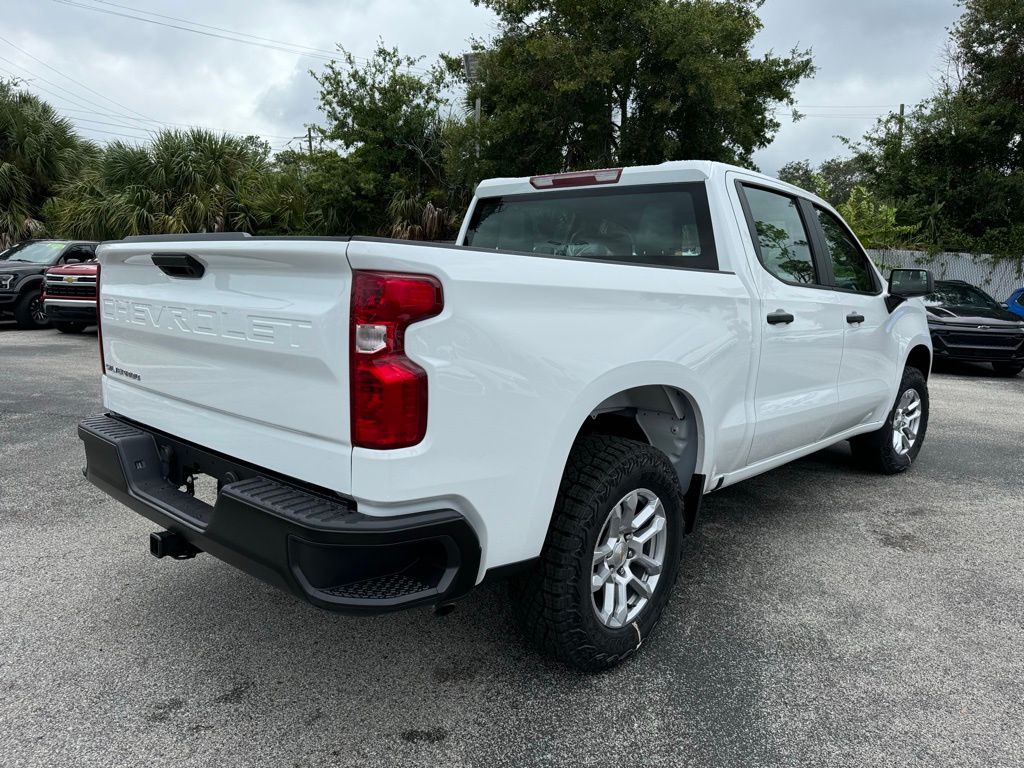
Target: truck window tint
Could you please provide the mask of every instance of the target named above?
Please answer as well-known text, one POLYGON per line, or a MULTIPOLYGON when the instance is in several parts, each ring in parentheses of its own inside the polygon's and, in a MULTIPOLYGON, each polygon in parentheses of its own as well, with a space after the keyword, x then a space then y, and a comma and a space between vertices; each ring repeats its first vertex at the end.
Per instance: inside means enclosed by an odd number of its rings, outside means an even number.
POLYGON ((818 281, 807 232, 805 228, 795 198, 757 188, 746 187, 744 191, 755 231, 752 235, 759 247, 761 260, 765 268, 773 275, 786 282, 800 284, 814 284, 818 281))
POLYGON ((815 207, 816 212, 821 225, 827 249, 827 257, 831 259, 835 286, 847 290, 869 293, 875 293, 878 289, 873 272, 865 255, 840 221, 828 211, 815 207))
POLYGON ((483 198, 476 203, 464 245, 480 248, 515 251, 543 255, 634 263, 644 265, 717 270, 718 264, 704 184, 694 183, 593 190, 577 190, 483 198))

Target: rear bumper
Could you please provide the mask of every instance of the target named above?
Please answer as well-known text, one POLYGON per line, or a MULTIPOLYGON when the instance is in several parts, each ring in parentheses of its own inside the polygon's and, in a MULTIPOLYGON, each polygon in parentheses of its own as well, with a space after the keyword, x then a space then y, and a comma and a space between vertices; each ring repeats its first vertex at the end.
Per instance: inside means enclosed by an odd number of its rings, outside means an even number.
POLYGON ((97 307, 95 299, 75 299, 49 298, 44 296, 44 309, 49 319, 58 322, 84 322, 90 324, 97 324, 97 307))
POLYGON ((470 524, 457 512, 445 509, 396 517, 372 517, 358 513, 353 502, 253 467, 111 415, 99 415, 80 422, 78 432, 85 445, 87 480, 141 515, 188 540, 195 547, 325 609, 350 613, 378 613, 453 599, 469 591, 475 583, 480 559, 480 544, 470 524), (210 505, 179 489, 190 475, 201 473, 217 478, 219 487, 215 504, 210 505))

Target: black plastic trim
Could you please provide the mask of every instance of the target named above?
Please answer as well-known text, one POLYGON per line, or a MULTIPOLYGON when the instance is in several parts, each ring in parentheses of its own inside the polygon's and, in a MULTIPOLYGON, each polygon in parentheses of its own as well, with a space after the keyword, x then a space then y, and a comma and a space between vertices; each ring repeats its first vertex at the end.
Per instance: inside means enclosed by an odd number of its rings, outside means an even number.
POLYGON ((253 236, 243 232, 223 232, 219 233, 194 233, 126 236, 120 240, 103 241, 107 243, 125 242, 130 243, 199 242, 238 241, 263 241, 286 240, 309 241, 329 241, 348 242, 351 238, 347 236, 293 236, 289 235, 277 236, 253 236))
POLYGON ((189 254, 169 253, 156 253, 151 256, 153 264, 159 268, 163 273, 171 277, 181 279, 201 279, 205 272, 205 264, 189 254))
POLYGON ((476 534, 466 519, 453 509, 442 509, 393 517, 373 517, 358 512, 351 500, 318 492, 308 485, 256 472, 249 466, 106 413, 81 421, 77 433, 86 445, 86 479, 138 513, 185 540, 191 545, 322 608, 345 613, 377 613, 451 600, 468 592, 475 584, 482 552, 476 534), (220 485, 215 504, 207 504, 181 488, 194 473, 216 476, 220 485))
POLYGON ((47 307, 47 303, 44 299, 44 306, 46 314, 51 320, 59 322, 80 322, 94 325, 98 323, 96 300, 82 300, 83 307, 51 304, 47 307))
POLYGON ((706 475, 694 473, 684 497, 684 534, 690 534, 695 530, 703 500, 706 480, 706 475))
POLYGON ((527 572, 540 563, 540 557, 535 557, 487 569, 483 582, 489 584, 504 581, 517 575, 527 572))

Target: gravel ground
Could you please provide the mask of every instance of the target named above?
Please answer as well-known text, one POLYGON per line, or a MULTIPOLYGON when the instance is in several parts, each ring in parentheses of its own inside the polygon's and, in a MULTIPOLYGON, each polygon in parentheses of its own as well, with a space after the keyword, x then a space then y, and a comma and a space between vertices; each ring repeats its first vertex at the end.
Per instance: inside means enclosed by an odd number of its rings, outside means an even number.
POLYGON ((110 500, 82 479, 77 420, 100 410, 95 336, 16 331, 0 324, 0 763, 6 766, 285 766, 464 765, 799 766, 1021 766, 1024 762, 1024 562, 1022 549, 1024 378, 998 379, 977 368, 936 372, 932 379, 932 420, 924 450, 910 474, 890 479, 852 469, 844 445, 708 497, 699 531, 686 542, 682 576, 662 624, 639 655, 608 675, 583 677, 533 652, 517 638, 501 585, 480 588, 443 619, 423 609, 367 620, 323 613, 205 556, 183 563, 152 560, 146 548, 152 524, 110 500))

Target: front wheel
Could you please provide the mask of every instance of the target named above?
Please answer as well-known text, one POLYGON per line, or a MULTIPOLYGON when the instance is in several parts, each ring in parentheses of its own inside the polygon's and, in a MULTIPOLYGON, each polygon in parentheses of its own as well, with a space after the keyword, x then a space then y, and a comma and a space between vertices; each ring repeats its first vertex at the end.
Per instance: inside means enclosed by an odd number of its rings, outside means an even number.
POLYGON ((992 364, 994 370, 997 375, 1011 377, 1016 376, 1024 370, 1024 364, 1018 363, 1011 363, 997 362, 992 364))
POLYGON ((867 467, 884 474, 897 474, 909 468, 920 452, 927 430, 929 414, 929 399, 926 381, 921 371, 908 366, 904 372, 894 405, 884 425, 877 431, 856 437, 850 440, 853 455, 867 467))
POLYGON ((594 672, 614 667, 639 648, 661 618, 678 571, 683 523, 682 493, 675 470, 664 453, 642 443, 617 437, 585 436, 576 443, 566 467, 548 535, 538 566, 510 584, 514 610, 525 634, 542 650, 583 671, 594 672))
POLYGON ((22 329, 40 329, 47 328, 50 324, 44 310, 41 290, 34 290, 30 290, 20 297, 14 308, 14 315, 17 326, 22 329))

